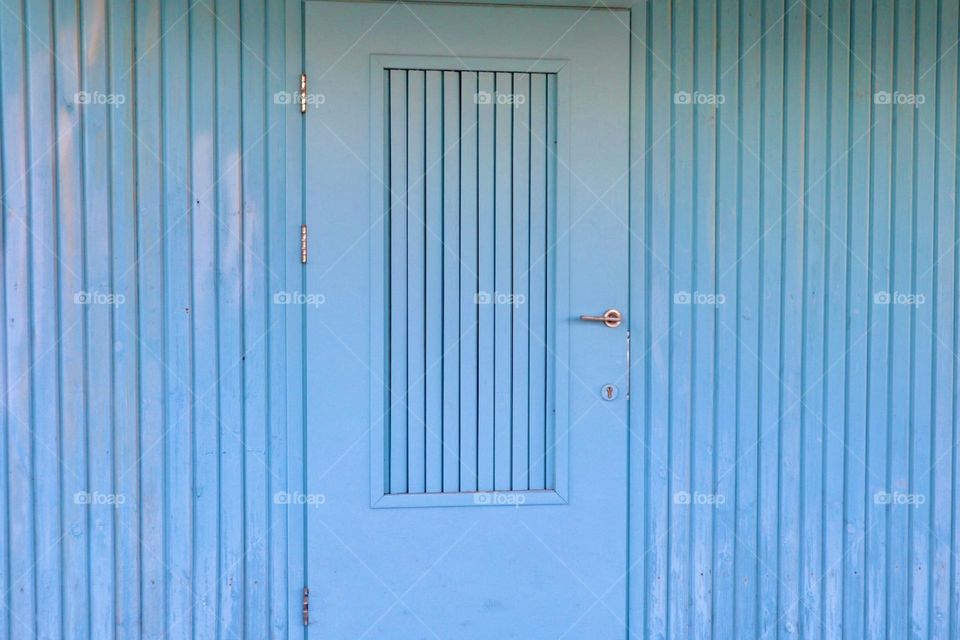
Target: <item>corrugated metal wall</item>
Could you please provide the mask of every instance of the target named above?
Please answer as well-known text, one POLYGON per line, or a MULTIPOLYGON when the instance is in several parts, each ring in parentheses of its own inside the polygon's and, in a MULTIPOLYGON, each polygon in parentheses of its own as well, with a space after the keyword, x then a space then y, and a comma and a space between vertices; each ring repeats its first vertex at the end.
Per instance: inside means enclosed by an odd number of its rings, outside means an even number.
MULTIPOLYGON (((950 0, 656 0, 634 11, 633 335, 631 623, 637 637, 954 637, 960 631, 957 418, 957 163, 958 6, 950 0)), ((150 0, 25 1, 0 8, 3 324, 0 328, 3 454, 0 458, 0 638, 255 637, 302 635, 296 598, 302 584, 302 520, 273 496, 301 485, 299 378, 291 380, 279 354, 299 373, 299 316, 271 303, 272 291, 298 290, 299 268, 286 243, 296 237, 301 214, 299 156, 286 145, 299 116, 272 99, 300 70, 300 8, 297 2, 150 0)))
POLYGON ((286 571, 302 565, 302 529, 297 510, 278 503, 273 494, 300 486, 297 384, 289 396, 281 356, 287 347, 285 306, 271 304, 271 292, 285 288, 289 272, 300 278, 295 252, 285 251, 300 222, 299 171, 287 172, 289 127, 299 127, 299 112, 274 102, 274 94, 295 84, 300 68, 300 6, 297 2, 150 0, 29 0, 4 4, 0 12, 0 71, 2 134, 2 375, 4 455, 0 456, 0 638, 225 637, 266 638, 302 634, 296 598, 304 577, 286 571), (286 432, 288 402, 294 411, 291 433, 286 432))
POLYGON ((634 42, 633 327, 635 342, 633 441, 631 620, 637 637, 948 638, 960 632, 956 426, 957 364, 957 158, 958 6, 955 0, 655 0, 633 13, 634 42))

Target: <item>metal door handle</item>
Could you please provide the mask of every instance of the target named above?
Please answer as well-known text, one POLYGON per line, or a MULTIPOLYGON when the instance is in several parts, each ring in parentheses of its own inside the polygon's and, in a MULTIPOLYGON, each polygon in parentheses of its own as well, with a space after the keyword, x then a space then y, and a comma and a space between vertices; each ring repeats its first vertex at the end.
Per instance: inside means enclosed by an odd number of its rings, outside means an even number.
POLYGON ((579 319, 586 321, 603 322, 607 327, 616 328, 622 323, 622 316, 621 312, 615 309, 609 309, 601 316, 581 315, 579 319))

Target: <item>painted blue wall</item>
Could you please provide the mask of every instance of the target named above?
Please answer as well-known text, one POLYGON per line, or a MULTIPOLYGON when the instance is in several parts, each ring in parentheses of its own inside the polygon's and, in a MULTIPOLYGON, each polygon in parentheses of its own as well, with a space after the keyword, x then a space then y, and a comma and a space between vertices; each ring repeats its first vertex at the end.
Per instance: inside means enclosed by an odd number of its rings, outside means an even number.
POLYGON ((300 422, 281 357, 287 345, 284 306, 271 304, 271 292, 283 288, 288 271, 299 278, 299 265, 286 240, 296 240, 300 209, 298 173, 286 171, 290 127, 300 127, 297 110, 273 103, 274 92, 294 87, 299 71, 300 6, 294 2, 150 0, 31 1, 9 3, 0 10, 0 122, 2 126, 2 325, 0 329, 3 451, 0 464, 0 638, 223 637, 283 637, 303 635, 296 598, 303 584, 300 510, 274 503, 273 494, 299 485, 299 428, 286 429, 289 400, 294 426, 300 422))
MULTIPOLYGON (((960 628, 957 424, 957 158, 958 6, 950 0, 656 1, 641 4, 633 15, 632 333, 633 337, 630 619, 636 637, 953 637, 960 628), (877 92, 925 97, 921 106, 881 104, 877 92)), ((294 1, 239 0, 192 4, 184 0, 30 0, 0 9, 0 175, 3 193, 0 338, 3 454, 0 458, 0 639, 36 637, 299 637, 303 542, 301 512, 276 503, 276 492, 296 491, 301 479, 300 317, 271 302, 274 290, 299 291, 300 270, 294 250, 302 210, 298 114, 273 100, 301 70, 300 6, 294 1)))
POLYGON ((656 1, 634 11, 634 123, 632 331, 636 339, 633 385, 631 624, 639 637, 948 638, 960 632, 956 426, 957 364, 957 148, 958 4, 953 0, 812 0, 656 1))

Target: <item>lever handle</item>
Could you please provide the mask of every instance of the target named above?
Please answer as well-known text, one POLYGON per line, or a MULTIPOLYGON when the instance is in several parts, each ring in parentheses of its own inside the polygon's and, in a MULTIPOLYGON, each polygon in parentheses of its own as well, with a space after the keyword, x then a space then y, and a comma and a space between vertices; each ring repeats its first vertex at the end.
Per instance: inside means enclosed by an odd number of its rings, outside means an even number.
POLYGON ((602 316, 582 315, 581 314, 580 319, 585 321, 600 322, 604 323, 608 328, 615 328, 621 325, 622 319, 622 313, 616 309, 608 309, 602 316))

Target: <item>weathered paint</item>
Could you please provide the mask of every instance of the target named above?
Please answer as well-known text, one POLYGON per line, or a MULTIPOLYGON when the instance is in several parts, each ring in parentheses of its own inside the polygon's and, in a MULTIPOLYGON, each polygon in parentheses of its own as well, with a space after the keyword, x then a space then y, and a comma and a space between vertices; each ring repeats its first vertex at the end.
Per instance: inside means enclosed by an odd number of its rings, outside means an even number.
MULTIPOLYGON (((634 637, 955 637, 960 627, 957 423, 957 140, 958 6, 950 0, 657 0, 639 4, 633 15, 632 333, 630 621, 634 637), (920 506, 876 505, 879 491, 923 494, 920 506), (880 91, 926 96, 920 107, 876 104, 880 91), (724 95, 720 106, 676 104, 677 91, 724 95), (717 306, 674 303, 682 292, 724 295, 717 306), (876 304, 881 293, 925 296, 924 305, 876 304), (678 504, 682 491, 723 498, 722 505, 678 504)), ((301 8, 298 2, 151 0, 30 0, 0 9, 0 173, 3 193, 0 338, 3 454, 0 458, 0 638, 303 637, 298 601, 304 580, 303 514, 273 501, 276 491, 296 491, 302 478, 301 316, 269 301, 274 290, 301 291, 295 248, 303 206, 298 113, 274 104, 274 93, 293 88, 301 67, 301 8), (124 95, 123 104, 75 104, 79 92, 124 95), (77 505, 77 493, 124 497, 122 505, 77 505)))
POLYGON ((288 384, 283 355, 288 346, 285 307, 269 303, 296 265, 285 250, 290 229, 299 226, 299 177, 286 166, 300 115, 273 99, 299 73, 300 5, 294 2, 228 1, 209 5, 178 0, 47 2, 8 3, 0 13, 0 83, 2 90, 3 294, 2 369, 4 455, 0 457, 0 589, 0 638, 296 637, 303 634, 295 598, 303 582, 300 511, 275 502, 273 494, 300 486, 297 384, 288 384))

